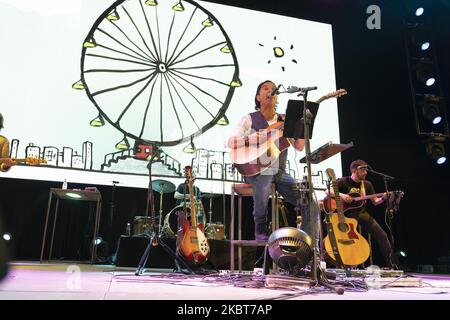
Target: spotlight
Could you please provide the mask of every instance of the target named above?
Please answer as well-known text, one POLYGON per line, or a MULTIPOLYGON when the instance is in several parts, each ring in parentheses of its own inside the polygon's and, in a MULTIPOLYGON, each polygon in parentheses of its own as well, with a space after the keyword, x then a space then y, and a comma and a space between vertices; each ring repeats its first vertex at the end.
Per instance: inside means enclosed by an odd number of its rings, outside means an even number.
POLYGON ((312 241, 311 237, 301 230, 291 227, 286 227, 275 230, 270 236, 268 240, 269 254, 275 264, 279 266, 279 267, 292 273, 296 273, 300 269, 306 266, 311 260, 313 256, 312 241))
POLYGON ((445 137, 437 136, 435 136, 431 138, 426 142, 426 151, 428 155, 429 156, 436 161, 436 163, 440 165, 446 162, 445 148, 444 147, 445 137))
POLYGON ((415 14, 416 16, 420 16, 423 15, 424 11, 424 8, 422 7, 420 7, 415 10, 415 14))
POLYGON ((419 107, 422 111, 423 116, 425 116, 431 123, 435 125, 440 123, 442 121, 442 117, 440 111, 440 97, 439 97, 435 95, 424 95, 424 96, 418 103, 419 107))
POLYGON ((98 236, 99 237, 96 237, 93 243, 96 248, 96 254, 98 259, 106 259, 104 258, 108 257, 109 249, 109 245, 102 237, 98 236))
POLYGON ((12 239, 12 235, 9 233, 4 233, 3 235, 3 239, 6 241, 11 241, 12 239))
POLYGON ((191 139, 189 144, 183 148, 183 152, 188 153, 194 153, 196 152, 196 148, 193 142, 193 138, 191 135, 191 139))
POLYGON ((79 199, 83 198, 83 196, 79 194, 70 192, 66 193, 66 195, 67 196, 74 199, 79 199))
POLYGON ((399 250, 394 253, 394 261, 393 261, 401 270, 405 270, 407 267, 407 253, 403 250, 399 250))
POLYGON ((435 82, 434 71, 432 62, 428 61, 424 59, 421 59, 415 66, 416 73, 417 79, 428 86, 432 86, 435 82))
POLYGON ((99 245, 103 242, 103 239, 100 237, 96 237, 96 239, 94 241, 94 245, 98 246, 99 245))
POLYGON ((425 51, 429 49, 430 48, 430 44, 429 40, 431 32, 422 24, 413 24, 409 25, 409 35, 411 42, 415 47, 420 48, 421 51, 425 51))

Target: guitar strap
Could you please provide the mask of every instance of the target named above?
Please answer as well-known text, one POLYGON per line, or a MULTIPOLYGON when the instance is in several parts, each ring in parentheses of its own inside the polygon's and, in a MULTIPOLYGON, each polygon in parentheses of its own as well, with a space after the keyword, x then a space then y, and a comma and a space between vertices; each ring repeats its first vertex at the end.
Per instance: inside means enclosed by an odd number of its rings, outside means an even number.
POLYGON ((334 214, 338 214, 336 213, 332 213, 330 214, 326 214, 326 220, 328 237, 329 237, 336 263, 337 268, 338 267, 345 268, 345 267, 339 253, 339 251, 332 223, 331 222, 331 215, 334 214))
POLYGON ((366 193, 364 180, 361 180, 360 191, 361 196, 364 196, 362 197, 366 196, 366 193))

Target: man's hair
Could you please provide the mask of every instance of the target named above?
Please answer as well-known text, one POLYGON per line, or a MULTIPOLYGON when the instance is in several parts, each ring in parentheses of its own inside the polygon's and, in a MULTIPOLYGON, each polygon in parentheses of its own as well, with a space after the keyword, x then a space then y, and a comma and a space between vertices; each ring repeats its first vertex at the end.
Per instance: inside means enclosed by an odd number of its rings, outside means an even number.
POLYGON ((4 126, 3 127, 4 120, 2 115, 0 112, 0 128, 1 130, 4 126))
POLYGON ((261 88, 264 84, 269 82, 274 84, 274 82, 270 80, 266 80, 262 82, 258 85, 255 96, 255 109, 258 110, 260 109, 260 103, 261 102, 257 101, 257 97, 261 88))
POLYGON ((365 161, 361 160, 357 160, 353 161, 350 165, 350 170, 352 171, 357 169, 359 165, 360 166, 365 166, 368 164, 365 161))

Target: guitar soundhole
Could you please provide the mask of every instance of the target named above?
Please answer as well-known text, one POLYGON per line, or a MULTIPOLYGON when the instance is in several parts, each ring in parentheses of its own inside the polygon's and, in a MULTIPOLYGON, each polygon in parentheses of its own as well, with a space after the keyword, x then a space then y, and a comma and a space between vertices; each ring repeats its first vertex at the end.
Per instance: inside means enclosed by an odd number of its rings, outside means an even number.
POLYGON ((342 232, 348 232, 349 228, 347 224, 343 223, 339 223, 338 225, 338 229, 342 232))

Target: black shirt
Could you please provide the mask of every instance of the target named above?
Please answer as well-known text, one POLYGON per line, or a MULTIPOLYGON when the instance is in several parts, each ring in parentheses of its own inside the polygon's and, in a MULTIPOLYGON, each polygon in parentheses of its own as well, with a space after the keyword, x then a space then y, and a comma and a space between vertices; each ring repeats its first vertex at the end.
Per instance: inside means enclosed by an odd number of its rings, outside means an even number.
MULTIPOLYGON (((353 196, 354 197, 360 196, 361 194, 361 182, 356 182, 350 177, 352 176, 348 176, 340 178, 336 181, 339 193, 349 194, 353 196)), ((366 195, 376 194, 373 186, 371 182, 367 180, 364 180, 365 192, 366 195)), ((365 204, 364 204, 359 211, 361 211, 365 210, 365 204)))

